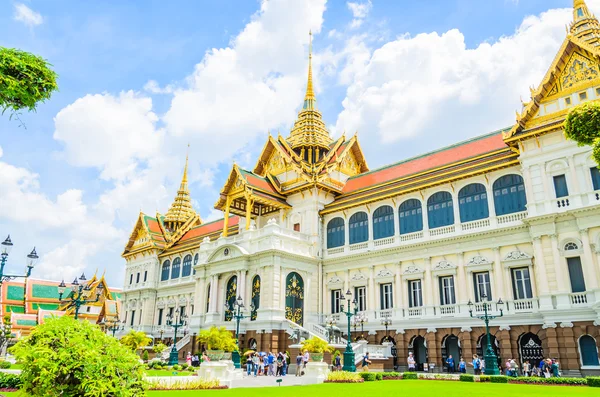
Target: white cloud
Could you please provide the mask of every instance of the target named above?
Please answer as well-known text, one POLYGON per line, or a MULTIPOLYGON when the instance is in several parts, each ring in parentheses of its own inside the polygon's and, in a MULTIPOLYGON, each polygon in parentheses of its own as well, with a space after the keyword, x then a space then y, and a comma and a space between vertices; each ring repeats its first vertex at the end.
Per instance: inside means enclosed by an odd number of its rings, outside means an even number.
MULTIPOLYGON (((358 131, 362 143, 370 150, 380 152, 379 161, 399 161, 399 150, 387 150, 391 143, 410 138, 411 146, 402 145, 403 155, 411 155, 514 124, 514 110, 520 107, 519 97, 528 98, 528 87, 539 82, 551 63, 565 35, 564 25, 573 17, 570 9, 560 9, 525 18, 514 34, 491 42, 482 43, 474 48, 467 48, 463 34, 455 29, 442 34, 434 33, 420 34, 414 37, 404 35, 374 50, 365 63, 365 48, 352 43, 348 48, 356 53, 356 63, 345 68, 341 75, 344 81, 350 81, 343 104, 344 110, 338 115, 335 131, 358 131)), ((590 2, 597 6, 600 1, 590 2)))
POLYGON ((144 86, 144 90, 150 93, 155 94, 170 94, 174 92, 174 90, 173 86, 169 85, 165 86, 164 88, 160 87, 158 83, 154 80, 149 80, 144 86))
POLYGON ((152 111, 152 100, 129 91, 116 96, 108 94, 87 95, 61 110, 55 118, 55 127, 54 138, 64 143, 65 147, 64 155, 69 163, 76 166, 95 167, 101 170, 101 177, 105 179, 122 179, 132 176, 140 161, 148 159, 158 152, 163 139, 163 132, 155 127, 158 118, 152 111))
POLYGON ((22 23, 30 27, 39 25, 43 23, 43 18, 41 14, 34 11, 30 8, 24 4, 20 3, 16 3, 14 6, 14 12, 13 19, 22 23))
POLYGON ((372 4, 371 0, 366 0, 368 1, 362 3, 356 2, 347 2, 347 6, 349 10, 350 10, 352 14, 354 19, 350 22, 350 28, 357 28, 361 26, 365 19, 368 15, 372 7, 372 4))

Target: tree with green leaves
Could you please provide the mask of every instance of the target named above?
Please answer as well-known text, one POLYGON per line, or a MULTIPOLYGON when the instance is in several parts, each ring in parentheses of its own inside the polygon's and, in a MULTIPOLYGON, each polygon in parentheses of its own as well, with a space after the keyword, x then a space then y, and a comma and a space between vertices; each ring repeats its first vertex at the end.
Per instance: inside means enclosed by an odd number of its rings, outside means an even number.
POLYGON ((58 90, 57 79, 58 75, 51 69, 52 65, 39 56, 16 49, 0 47, 0 107, 3 115, 8 109, 11 114, 11 118, 23 110, 35 111, 38 104, 47 100, 51 97, 52 93, 58 90))
POLYGON ((34 397, 95 396, 129 397, 145 396, 144 368, 139 359, 131 350, 122 345, 114 338, 105 334, 98 326, 87 321, 77 321, 72 316, 51 317, 31 330, 31 334, 22 338, 9 350, 23 366, 21 374, 23 394, 34 397))
POLYGON ((600 164, 600 102, 592 101, 594 102, 586 102, 575 107, 569 112, 564 123, 564 128, 565 136, 569 139, 577 142, 579 146, 590 145, 593 149, 593 157, 596 162, 600 164))
POLYGON ((153 350, 158 358, 159 357, 160 357, 164 351, 168 348, 165 344, 159 342, 153 346, 153 350))
POLYGON ((0 352, 2 352, 12 337, 12 325, 11 318, 10 314, 5 314, 2 319, 2 324, 0 324, 0 352))
POLYGON ((136 331, 132 329, 129 333, 124 336, 120 339, 120 343, 125 346, 129 348, 134 352, 147 346, 151 343, 152 339, 145 334, 144 332, 140 331, 136 331))

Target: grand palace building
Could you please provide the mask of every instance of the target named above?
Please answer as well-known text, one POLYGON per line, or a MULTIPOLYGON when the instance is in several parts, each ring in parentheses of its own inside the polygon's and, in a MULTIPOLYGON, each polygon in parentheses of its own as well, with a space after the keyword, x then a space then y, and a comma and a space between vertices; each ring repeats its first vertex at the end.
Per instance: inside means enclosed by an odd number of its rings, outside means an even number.
POLYGON ((378 169, 369 169, 357 136, 332 138, 318 109, 313 87, 310 54, 307 87, 303 105, 288 136, 269 136, 253 169, 244 169, 234 164, 215 204, 224 219, 205 223, 192 207, 186 168, 176 197, 166 214, 140 214, 122 256, 127 261, 120 317, 129 327, 157 336, 172 338, 174 330, 166 325, 167 315, 186 314, 189 328, 178 344, 179 351, 191 350, 197 331, 215 324, 235 329, 231 308, 238 295, 244 301, 248 317, 240 322, 242 347, 266 351, 284 351, 300 334, 327 337, 331 330, 346 329, 346 292, 356 300, 358 314, 353 320, 351 340, 365 338, 373 347, 390 340, 396 364, 405 367, 407 354, 413 351, 419 364, 433 363, 440 368, 447 355, 469 359, 486 347, 484 322, 473 317, 486 310, 502 316, 491 321, 491 343, 500 358, 537 363, 543 357, 558 358, 562 370, 573 375, 600 373, 600 173, 589 148, 564 139, 563 122, 570 109, 582 102, 600 100, 600 25, 583 0, 574 0, 573 18, 566 37, 545 76, 517 116, 515 125, 378 169))

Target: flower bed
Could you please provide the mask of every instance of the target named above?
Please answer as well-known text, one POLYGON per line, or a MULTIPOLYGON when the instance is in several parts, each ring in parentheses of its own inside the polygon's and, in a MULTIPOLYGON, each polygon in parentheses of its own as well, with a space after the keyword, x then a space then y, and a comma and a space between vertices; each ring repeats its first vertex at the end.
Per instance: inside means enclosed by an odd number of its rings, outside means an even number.
POLYGON ((334 372, 329 372, 327 379, 324 381, 327 383, 360 383, 364 382, 364 380, 359 373, 350 372, 344 371, 336 371, 334 372))
POLYGON ((559 385, 580 386, 585 386, 589 384, 587 378, 550 378, 528 377, 519 377, 517 378, 508 378, 508 383, 523 384, 559 385))
POLYGON ((148 390, 152 390, 156 391, 161 390, 201 390, 226 389, 229 387, 224 385, 220 385, 218 380, 211 381, 199 380, 198 381, 186 382, 177 381, 168 383, 159 381, 155 382, 148 382, 148 390))

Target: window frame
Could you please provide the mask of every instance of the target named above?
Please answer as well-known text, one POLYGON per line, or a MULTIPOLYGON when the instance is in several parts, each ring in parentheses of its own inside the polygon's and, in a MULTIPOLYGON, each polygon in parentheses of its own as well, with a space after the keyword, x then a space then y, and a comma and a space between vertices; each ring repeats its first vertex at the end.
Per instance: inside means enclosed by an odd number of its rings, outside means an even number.
POLYGON ((331 313, 333 314, 337 314, 341 313, 341 307, 343 299, 343 294, 341 289, 334 289, 336 290, 331 290, 331 313))
POLYGON ((380 302, 381 310, 386 310, 393 309, 393 285, 390 281, 390 283, 384 283, 380 284, 380 302))
POLYGON ((454 275, 450 275, 446 276, 441 276, 438 278, 439 282, 440 296, 440 305, 445 306, 452 305, 456 305, 456 293, 454 279, 454 275))
POLYGON ((533 292, 531 280, 531 272, 528 266, 526 267, 521 267, 511 268, 511 276, 513 291, 513 296, 514 300, 522 300, 533 299, 533 292), (519 291, 519 285, 522 289, 523 297, 519 296, 522 294, 519 291), (520 280, 517 273, 521 274, 520 280), (527 272, 526 277, 524 272, 527 272))
POLYGON ((423 307, 423 284, 422 279, 417 279, 413 280, 408 280, 409 308, 416 308, 423 307))
POLYGON ((359 286, 355 287, 355 295, 357 302, 357 307, 359 312, 362 312, 367 310, 367 301, 366 286, 359 286))
POLYGON ((559 199, 564 197, 568 197, 569 195, 568 183, 567 179, 566 174, 560 174, 556 175, 553 175, 552 177, 555 195, 555 198, 559 199), (559 184, 564 183, 564 186, 559 184), (561 181, 559 182, 557 184, 557 181, 561 181))
POLYGON ((480 272, 473 272, 473 279, 474 286, 475 302, 480 303, 485 302, 482 298, 482 292, 479 285, 484 285, 485 287, 486 302, 492 302, 493 298, 491 286, 491 276, 489 271, 482 271, 480 272), (484 279, 483 283, 479 283, 479 276, 487 276, 487 280, 484 279))

